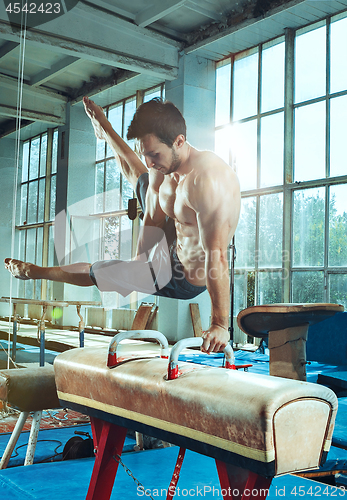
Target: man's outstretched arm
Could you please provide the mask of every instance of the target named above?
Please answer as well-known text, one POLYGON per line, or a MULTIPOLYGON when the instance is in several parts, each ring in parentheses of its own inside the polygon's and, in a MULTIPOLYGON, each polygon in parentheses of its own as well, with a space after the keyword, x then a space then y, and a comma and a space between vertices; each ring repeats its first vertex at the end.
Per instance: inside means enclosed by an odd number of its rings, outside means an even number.
POLYGON ((83 97, 83 102, 86 113, 90 119, 94 129, 96 137, 106 141, 114 153, 115 157, 119 159, 121 171, 132 185, 135 191, 137 181, 140 176, 148 170, 133 150, 128 145, 117 133, 113 128, 111 124, 106 117, 102 108, 87 97, 83 97))
POLYGON ((205 254, 205 262, 206 284, 211 300, 212 307, 211 316, 211 325, 204 335, 203 349, 207 352, 217 352, 223 349, 231 338, 229 333, 230 287, 229 269, 227 255, 227 249, 237 224, 240 204, 238 179, 231 170, 225 175, 219 175, 217 170, 215 177, 201 177, 195 180, 196 194, 196 203, 195 207, 200 237, 205 254))

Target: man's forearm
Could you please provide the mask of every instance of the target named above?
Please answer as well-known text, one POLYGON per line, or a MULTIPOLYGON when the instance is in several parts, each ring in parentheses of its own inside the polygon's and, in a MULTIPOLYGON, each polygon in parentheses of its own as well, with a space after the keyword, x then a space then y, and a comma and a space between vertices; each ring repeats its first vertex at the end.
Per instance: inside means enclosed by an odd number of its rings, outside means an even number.
POLYGON ((217 254, 214 258, 210 256, 207 258, 206 271, 206 280, 207 288, 211 298, 212 307, 211 322, 212 325, 217 325, 228 330, 229 322, 230 298, 230 285, 228 265, 227 260, 220 253, 216 251, 217 254))

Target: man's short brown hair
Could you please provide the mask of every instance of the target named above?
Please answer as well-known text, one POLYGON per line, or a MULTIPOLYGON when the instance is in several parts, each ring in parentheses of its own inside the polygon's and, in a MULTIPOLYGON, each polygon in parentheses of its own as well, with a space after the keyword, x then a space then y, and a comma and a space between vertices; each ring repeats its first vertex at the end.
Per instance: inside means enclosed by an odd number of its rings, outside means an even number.
POLYGON ((176 106, 172 103, 168 101, 163 102, 160 98, 155 98, 139 106, 129 126, 127 134, 127 139, 140 139, 149 134, 153 134, 162 142, 171 148, 178 135, 182 134, 186 139, 186 124, 184 118, 176 106))

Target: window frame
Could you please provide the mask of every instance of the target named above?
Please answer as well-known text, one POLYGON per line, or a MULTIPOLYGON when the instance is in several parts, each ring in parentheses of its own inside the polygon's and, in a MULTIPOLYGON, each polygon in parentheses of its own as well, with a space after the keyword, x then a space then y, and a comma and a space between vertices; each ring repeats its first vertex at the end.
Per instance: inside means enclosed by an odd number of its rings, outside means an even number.
MULTIPOLYGON (((53 254, 52 250, 55 210, 55 190, 53 181, 57 175, 57 152, 58 128, 51 128, 42 133, 23 141, 22 146, 23 156, 25 144, 29 143, 28 160, 27 166, 28 170, 27 178, 23 182, 23 177, 19 184, 20 201, 19 214, 19 223, 15 227, 19 237, 20 257, 21 260, 27 261, 28 246, 27 241, 30 230, 36 229, 35 240, 35 258, 33 263, 44 266, 53 265, 53 254), (29 187, 31 183, 37 183, 37 204, 36 221, 27 223, 29 200, 29 187), (32 151, 32 143, 38 139, 40 140, 39 153, 38 175, 30 179, 30 163, 32 151), (41 180, 45 180, 43 207, 43 220, 38 220, 39 194, 39 185, 41 180), (45 157, 46 161, 43 173, 41 168, 42 154, 42 144, 44 136, 47 136, 45 157), (22 195, 24 186, 26 189, 26 197, 25 218, 22 220, 22 195), (42 247, 38 246, 42 238, 42 247), (41 250, 40 255, 37 254, 39 249, 41 250)), ((47 280, 36 281, 35 279, 32 283, 33 289, 33 296, 40 300, 46 300, 51 292, 51 288, 48 284, 47 280)), ((26 297, 28 285, 26 281, 19 282, 20 296, 26 297)), ((22 155, 22 167, 25 160, 22 155)))
MULTIPOLYGON (((324 302, 330 302, 330 291, 329 282, 332 275, 347 275, 347 266, 340 267, 329 265, 328 259, 329 251, 329 228, 330 186, 347 184, 347 173, 340 176, 330 177, 330 111, 332 99, 343 96, 347 96, 347 89, 332 93, 330 91, 330 51, 331 23, 347 17, 347 11, 338 15, 330 16, 299 29, 286 29, 284 37, 285 46, 284 107, 260 113, 261 101, 262 63, 262 50, 272 44, 278 43, 283 37, 279 37, 237 54, 232 54, 216 64, 216 69, 227 64, 231 63, 230 102, 230 117, 229 122, 215 127, 215 132, 233 124, 233 97, 234 61, 242 56, 258 51, 258 90, 257 111, 255 115, 242 118, 238 123, 244 123, 253 120, 257 120, 257 175, 256 188, 246 190, 241 193, 242 199, 256 197, 256 221, 255 252, 259 251, 259 209, 261 196, 278 193, 283 193, 283 256, 289 255, 289 259, 283 259, 281 268, 270 268, 274 272, 278 271, 282 272, 282 279, 281 302, 289 302, 293 301, 293 277, 295 272, 306 271, 322 271, 324 275, 324 302), (325 193, 324 246, 324 262, 322 266, 314 267, 310 266, 300 267, 293 265, 293 230, 294 192, 311 187, 324 187, 325 193), (316 102, 325 102, 325 118, 326 122, 325 139, 326 148, 325 155, 325 177, 298 182, 294 180, 294 143, 295 125, 294 120, 295 110, 316 102), (294 102, 294 88, 295 68, 294 61, 296 36, 315 29, 322 26, 326 26, 326 93, 319 97, 299 102, 294 102), (284 143, 283 166, 283 184, 266 187, 260 187, 260 121, 263 117, 272 115, 280 111, 284 111, 284 143)), ((253 267, 235 268, 235 279, 244 273, 249 274, 255 272, 255 282, 254 305, 258 305, 260 301, 259 292, 259 277, 261 272, 267 270, 259 266, 256 258, 253 267)), ((243 298, 237 297, 236 303, 244 303, 246 307, 254 304, 248 304, 247 289, 243 298)), ((229 165, 235 165, 235 159, 229 149, 229 165)), ((236 232, 235 244, 237 253, 237 234, 236 232)))

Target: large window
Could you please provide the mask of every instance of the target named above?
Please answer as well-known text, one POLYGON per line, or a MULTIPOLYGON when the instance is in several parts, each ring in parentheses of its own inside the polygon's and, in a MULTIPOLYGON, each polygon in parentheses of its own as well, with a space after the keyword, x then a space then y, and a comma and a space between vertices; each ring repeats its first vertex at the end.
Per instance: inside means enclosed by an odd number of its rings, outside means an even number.
POLYGON ((347 306, 347 210, 345 201, 347 194, 347 147, 344 122, 347 110, 347 71, 343 63, 347 40, 347 14, 333 17, 300 30, 287 30, 285 36, 231 57, 218 63, 216 75, 216 152, 237 169, 242 191, 242 204, 240 220, 235 237, 236 250, 235 275, 235 313, 249 305, 280 302, 336 302, 347 306))
MULTIPOLYGON (((20 187, 20 218, 19 223, 16 227, 19 231, 19 259, 41 265, 52 266, 54 257, 53 223, 55 215, 57 158, 57 147, 58 131, 51 129, 47 132, 24 142, 22 160, 22 175, 20 187)), ((51 289, 49 283, 39 280, 19 281, 19 295, 27 298, 44 299, 51 299, 51 289)))

